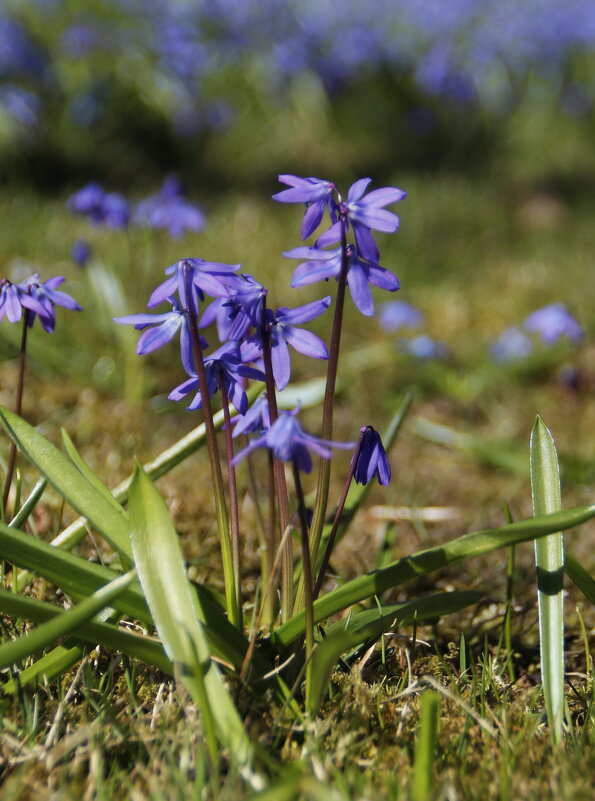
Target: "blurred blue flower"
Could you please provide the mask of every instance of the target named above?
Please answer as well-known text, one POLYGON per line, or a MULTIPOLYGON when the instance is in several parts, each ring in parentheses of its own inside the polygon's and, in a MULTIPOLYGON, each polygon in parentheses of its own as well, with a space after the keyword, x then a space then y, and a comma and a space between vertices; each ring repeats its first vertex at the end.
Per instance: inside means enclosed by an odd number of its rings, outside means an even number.
POLYGON ((171 176, 165 179, 162 187, 157 194, 151 196, 138 205, 134 216, 135 222, 153 229, 166 229, 172 238, 181 238, 189 231, 198 232, 205 226, 205 217, 198 207, 187 201, 182 194, 181 186, 177 178, 171 176))
MULTIPOLYGON (((265 376, 260 370, 242 364, 238 342, 231 342, 224 345, 205 358, 204 362, 209 396, 214 395, 224 384, 230 401, 240 414, 245 414, 248 409, 248 401, 246 393, 240 381, 245 378, 263 381, 265 376)), ((202 408, 202 398, 197 374, 193 370, 189 372, 191 377, 175 388, 168 396, 170 400, 178 401, 188 394, 196 391, 196 395, 186 409, 191 410, 202 408)))
POLYGON ((534 348, 532 341, 522 330, 516 327, 510 327, 503 331, 500 335, 490 346, 490 356, 496 362, 507 362, 525 358, 533 352, 534 348))
POLYGON ((81 268, 85 267, 89 260, 92 252, 90 244, 85 240, 78 239, 73 242, 71 249, 71 257, 74 264, 81 268))
POLYGON ((234 428, 233 437, 236 437, 242 434, 255 433, 261 433, 270 427, 270 417, 268 403, 266 395, 261 395, 246 412, 244 416, 236 416, 231 421, 234 428))
POLYGON ((427 335, 420 335, 410 339, 401 339, 397 341, 397 348, 403 352, 419 360, 440 360, 449 357, 449 350, 445 344, 436 341, 427 335))
POLYGON ((355 443, 341 443, 325 440, 309 434, 303 430, 295 417, 297 410, 289 412, 282 412, 277 419, 266 432, 255 439, 245 448, 236 455, 233 461, 234 465, 249 453, 258 448, 265 447, 271 450, 275 457, 283 461, 295 461, 299 470, 306 473, 312 472, 312 461, 309 450, 313 451, 323 458, 330 459, 332 454, 331 448, 352 449, 355 443))
POLYGON ((582 340, 585 332, 563 303, 553 303, 535 311, 527 317, 523 323, 525 330, 539 335, 543 343, 548 345, 556 342, 563 337, 567 337, 571 342, 576 343, 582 340))
POLYGON ((116 192, 107 192, 96 182, 91 182, 70 196, 67 202, 67 207, 74 213, 86 217, 95 225, 105 225, 110 228, 115 229, 126 227, 130 219, 130 212, 128 204, 124 196, 116 192))
POLYGON ((391 479, 391 468, 382 442, 379 434, 372 426, 366 426, 361 429, 363 436, 354 472, 354 478, 357 484, 368 484, 375 475, 379 484, 387 486, 391 479))
POLYGON ((424 322, 424 315, 414 306, 404 301, 396 300, 383 303, 379 307, 379 323, 383 329, 389 332, 393 332, 401 328, 417 328, 424 322))
MULTIPOLYGON (((377 264, 360 257, 353 245, 347 245, 347 253, 348 265, 347 282, 352 299, 356 307, 363 315, 370 316, 374 315, 374 305, 369 283, 391 292, 398 290, 400 285, 398 279, 393 273, 377 264)), ((321 280, 338 277, 341 269, 342 259, 341 248, 330 250, 324 250, 317 248, 299 247, 283 253, 286 258, 305 259, 294 271, 291 286, 295 288, 321 280)))
POLYGON ((0 107, 16 121, 26 127, 34 127, 38 122, 41 105, 39 97, 35 94, 20 87, 7 84, 0 88, 0 107))

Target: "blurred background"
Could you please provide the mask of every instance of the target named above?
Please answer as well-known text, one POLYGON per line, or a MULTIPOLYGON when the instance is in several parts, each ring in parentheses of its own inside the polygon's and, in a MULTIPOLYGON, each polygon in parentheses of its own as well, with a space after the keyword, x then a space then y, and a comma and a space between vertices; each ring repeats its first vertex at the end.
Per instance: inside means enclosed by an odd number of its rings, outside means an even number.
MULTIPOLYGON (((402 226, 395 236, 379 235, 381 262, 401 279, 399 298, 419 313, 402 318, 403 308, 383 306, 395 298, 375 289, 378 317, 368 321, 350 307, 345 337, 343 417, 338 416, 340 435, 348 439, 354 414, 371 414, 375 425, 387 417, 405 386, 417 386, 420 424, 397 456, 401 502, 426 503, 456 498, 475 507, 474 515, 493 516, 495 499, 527 494, 526 446, 536 410, 555 432, 576 502, 586 502, 594 477, 595 443, 583 432, 594 431, 593 273, 595 190, 595 5, 589 0, 375 0, 169 0, 3 0, 0 9, 0 258, 4 275, 16 281, 32 273, 66 275, 65 288, 85 306, 84 314, 59 314, 56 335, 31 337, 31 379, 38 393, 25 400, 25 411, 34 422, 71 419, 81 444, 94 438, 99 452, 88 457, 120 477, 135 451, 148 458, 156 449, 129 403, 147 403, 152 411, 171 411, 165 396, 184 376, 169 353, 135 357, 136 332, 112 323, 113 316, 140 312, 167 265, 187 255, 237 264, 271 287, 272 305, 296 305, 326 294, 327 287, 312 286, 291 294, 288 283, 295 265, 280 254, 299 244, 300 209, 271 202, 279 173, 318 176, 347 188, 356 178, 370 176, 374 186, 399 186, 409 195, 397 208, 402 226), (469 454, 489 468, 478 484, 458 478, 452 460, 467 472, 469 454), (475 444, 423 424, 423 420, 477 437, 475 444), (546 307, 545 328, 531 327, 528 316, 546 307), (478 512, 477 492, 490 503, 478 512), (97 446, 98 426, 107 444, 97 446)), ((2 403, 11 404, 18 333, 5 320, 0 329, 2 403)), ((176 415, 164 415, 163 445, 171 441, 171 426, 189 427, 180 406, 176 415)), ((321 375, 321 364, 294 359, 298 380, 321 375)), ((310 327, 326 337, 328 321, 320 319, 310 327)))

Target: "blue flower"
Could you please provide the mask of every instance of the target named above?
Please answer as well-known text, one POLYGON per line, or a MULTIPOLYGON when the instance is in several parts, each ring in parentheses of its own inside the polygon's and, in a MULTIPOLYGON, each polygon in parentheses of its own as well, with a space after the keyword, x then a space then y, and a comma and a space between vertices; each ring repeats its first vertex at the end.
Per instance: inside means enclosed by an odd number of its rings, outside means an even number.
POLYGON ((71 257, 74 264, 82 268, 86 266, 91 256, 91 247, 87 241, 78 239, 74 241, 71 248, 71 257))
MULTIPOLYGON (((363 315, 370 316, 374 315, 374 305, 369 283, 386 290, 393 292, 399 289, 400 283, 395 275, 375 262, 368 261, 359 255, 353 245, 347 245, 347 253, 348 265, 347 282, 354 304, 363 315)), ((294 270, 291 286, 295 288, 321 280, 338 277, 341 269, 342 259, 341 248, 330 250, 324 250, 317 248, 299 247, 282 254, 288 258, 307 259, 294 270)))
MULTIPOLYGON (((267 309, 267 327, 270 333, 271 357, 274 378, 277 387, 280 391, 286 387, 290 378, 291 366, 288 344, 304 355, 318 359, 328 359, 328 351, 326 345, 318 336, 307 330, 296 328, 296 324, 304 323, 316 318, 326 310, 330 304, 332 298, 328 296, 322 299, 291 309, 283 307, 275 311, 267 309)), ((258 331, 241 345, 242 360, 248 362, 255 361, 261 357, 263 348, 261 332, 258 331)))
POLYGON ((582 340, 584 336, 583 329, 562 303, 554 303, 537 310, 528 316, 522 326, 528 331, 538 334, 544 344, 552 344, 565 336, 572 342, 576 343, 582 340))
POLYGON ((382 328, 387 331, 392 332, 402 328, 417 328, 424 322, 424 315, 414 306, 404 301, 397 300, 383 303, 379 308, 379 322, 382 328))
POLYGON ((154 290, 151 295, 147 306, 151 308, 178 293, 182 309, 191 309, 196 315, 197 311, 196 295, 202 300, 205 294, 215 297, 224 297, 229 295, 229 274, 239 269, 240 264, 232 265, 206 261, 199 258, 185 258, 171 265, 165 271, 166 275, 171 276, 154 290), (188 298, 187 294, 187 275, 190 284, 194 290, 188 298))
POLYGON ((447 346, 442 343, 436 341, 427 335, 420 335, 411 339, 402 339, 397 342, 397 347, 403 352, 419 360, 438 360, 447 358, 449 354, 447 346))
POLYGON ((270 418, 267 395, 261 395, 244 414, 244 416, 237 416, 232 419, 232 425, 234 426, 233 437, 236 437, 242 434, 255 433, 261 433, 270 427, 270 418))
POLYGON ((509 327, 503 331, 497 339, 490 345, 490 355, 493 361, 502 363, 521 359, 525 358, 531 354, 534 348, 532 341, 522 330, 516 327, 509 327))
POLYGON ((134 220, 153 229, 166 229, 172 238, 181 238, 188 231, 199 232, 205 226, 205 217, 198 207, 190 203, 183 197, 179 181, 173 177, 167 177, 158 193, 148 198, 137 206, 134 220))
POLYGON ((375 475, 379 484, 387 486, 391 479, 391 470, 385 450, 378 432, 372 426, 366 426, 361 429, 362 439, 354 471, 354 478, 357 484, 368 484, 375 475))
MULTIPOLYGON (((399 225, 399 219, 397 215, 384 209, 385 205, 397 202, 405 198, 407 193, 400 189, 393 187, 387 187, 374 190, 366 196, 363 195, 372 179, 365 178, 357 181, 350 187, 348 194, 347 201, 339 203, 338 214, 353 228, 357 249, 364 259, 376 263, 380 257, 380 253, 371 233, 371 229, 383 232, 392 233, 396 231, 399 225)), ((316 247, 324 247, 335 244, 341 240, 341 223, 339 219, 316 242, 316 247)))
POLYGON ((224 341, 229 340, 240 340, 244 338, 250 327, 260 328, 262 317, 262 311, 267 289, 249 274, 231 275, 229 279, 221 278, 222 283, 228 287, 228 296, 217 298, 205 309, 200 320, 200 326, 205 327, 216 321, 219 340, 224 341))
POLYGON ((319 225, 327 207, 333 220, 337 204, 334 199, 333 194, 336 186, 331 182, 315 178, 302 178, 292 175, 284 174, 277 176, 280 182, 287 184, 290 188, 277 193, 272 196, 274 200, 285 203, 306 203, 307 209, 302 223, 301 232, 302 239, 306 239, 319 225))
MULTIPOLYGON (((170 342, 179 330, 182 363, 187 373, 192 374, 194 370, 194 364, 191 337, 186 316, 175 298, 171 297, 167 299, 172 306, 171 311, 159 314, 152 314, 142 313, 113 318, 116 323, 133 325, 138 330, 143 331, 137 343, 136 353, 142 355, 152 352, 170 342)), ((201 347, 207 347, 208 343, 201 336, 201 347)))
MULTIPOLYGON (((205 358, 204 362, 209 396, 213 396, 223 383, 230 401, 240 414, 245 414, 248 408, 248 399, 243 387, 240 383, 240 379, 245 378, 264 381, 264 374, 259 370, 242 364, 239 352, 239 343, 231 342, 224 345, 205 358)), ((188 394, 196 391, 196 395, 186 409, 191 410, 202 408, 202 398, 198 378, 195 372, 190 371, 191 377, 175 388, 168 396, 170 400, 178 401, 188 394)))
POLYGON ((82 308, 71 296, 55 288, 65 281, 64 277, 55 276, 40 284, 39 275, 34 274, 18 284, 14 284, 7 279, 3 279, 0 283, 0 321, 6 316, 10 322, 18 322, 22 318, 23 310, 27 312, 27 323, 29 327, 33 326, 35 319, 39 317, 41 326, 49 333, 53 333, 55 326, 55 315, 54 304, 72 310, 81 310, 82 308))
POLYGON ((265 433, 255 439, 245 448, 236 455, 233 461, 234 465, 249 453, 258 448, 265 447, 271 450, 275 457, 283 461, 294 461, 302 472, 309 473, 312 468, 312 461, 309 450, 313 451, 323 458, 330 459, 332 454, 331 448, 351 449, 355 445, 351 443, 339 443, 321 439, 305 432, 295 418, 298 410, 290 412, 282 412, 277 419, 265 433))
POLYGON ((73 213, 89 218, 94 225, 105 225, 110 228, 114 229, 126 227, 130 219, 130 213, 128 204, 124 196, 119 193, 113 192, 108 193, 96 182, 92 182, 71 195, 67 202, 68 207, 73 213))

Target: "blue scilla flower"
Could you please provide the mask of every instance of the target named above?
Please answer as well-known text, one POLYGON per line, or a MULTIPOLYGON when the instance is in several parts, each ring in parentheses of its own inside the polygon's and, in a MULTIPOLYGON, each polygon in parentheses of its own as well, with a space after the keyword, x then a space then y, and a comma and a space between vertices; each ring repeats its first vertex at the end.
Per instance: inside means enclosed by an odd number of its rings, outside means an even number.
POLYGON ((436 341, 427 335, 420 335, 409 339, 401 339, 396 343, 399 350, 414 358, 423 361, 446 359, 449 355, 449 349, 445 344, 436 341))
POLYGON ((162 229, 167 231, 172 238, 181 238, 189 231, 198 232, 204 228, 205 218, 201 210, 196 206, 192 204, 183 196, 180 183, 177 178, 171 176, 166 178, 159 192, 143 201, 138 205, 134 216, 135 222, 153 229, 162 229))
MULTIPOLYGON (((171 311, 159 314, 142 313, 117 317, 113 320, 119 324, 134 325, 135 329, 143 331, 137 343, 136 353, 142 355, 152 352, 170 342, 179 331, 180 335, 181 358, 185 371, 190 374, 194 372, 194 363, 192 349, 192 342, 187 319, 178 302, 175 298, 171 297, 166 300, 172 305, 171 311)), ((201 347, 207 347, 208 343, 201 336, 201 347)))
POLYGON ((256 433, 260 434, 270 428, 270 416, 267 395, 261 395, 246 412, 244 416, 237 416, 233 418, 231 422, 234 428, 232 437, 236 437, 242 434, 256 433))
POLYGON ((393 332, 401 328, 417 328, 424 322, 424 316, 416 307, 404 301, 396 300, 381 304, 379 308, 379 322, 384 331, 393 332))
POLYGON ((503 331, 497 339, 490 346, 490 355, 493 361, 500 363, 516 361, 527 357, 533 352, 534 348, 533 343, 528 335, 518 327, 509 327, 503 331))
POLYGON ((249 453, 258 448, 265 447, 272 451, 275 457, 283 461, 294 461, 302 472, 309 473, 312 469, 312 461, 309 450, 313 451, 323 458, 330 459, 332 454, 331 448, 352 449, 355 443, 340 443, 321 439, 304 431, 295 417, 297 410, 282 412, 277 419, 266 432, 255 439, 245 448, 236 455, 233 461, 234 465, 249 453))
POLYGON ((280 182, 287 184, 290 188, 277 193, 272 196, 274 200, 285 203, 304 203, 307 207, 305 215, 302 223, 301 232, 302 239, 306 239, 309 235, 313 233, 320 224, 326 207, 334 221, 337 204, 334 198, 335 185, 331 182, 315 178, 303 178, 292 175, 284 174, 277 176, 280 182))
POLYGON ((205 327, 216 321, 219 339, 223 342, 228 340, 242 340, 246 335, 251 327, 260 328, 264 303, 267 292, 266 288, 249 274, 231 275, 227 280, 224 276, 220 278, 222 284, 228 287, 228 295, 215 300, 205 308, 200 320, 200 326, 205 327))
POLYGON ((70 310, 80 311, 82 307, 68 294, 57 289, 66 279, 60 276, 53 277, 41 283, 38 275, 34 274, 18 284, 14 284, 6 279, 2 280, 0 287, 0 321, 6 316, 10 322, 18 322, 22 317, 23 312, 27 312, 27 325, 31 327, 38 316, 41 326, 49 333, 53 333, 55 326, 55 304, 70 310))
POLYGON ((361 429, 362 439, 354 470, 354 478, 357 484, 367 484, 376 476, 379 484, 385 486, 391 481, 391 468, 382 442, 379 434, 372 426, 366 426, 361 429))
MULTIPOLYGON (((290 379, 291 369, 289 345, 302 354, 317 359, 328 359, 328 351, 324 342, 312 332, 296 327, 296 325, 313 320, 324 312, 330 306, 331 296, 291 309, 283 307, 275 311, 267 309, 266 322, 270 337, 272 369, 276 385, 280 391, 286 387, 290 379)), ((257 360, 262 356, 263 347, 261 331, 256 333, 241 344, 242 361, 249 362, 257 360)))
MULTIPOLYGON (((374 315, 374 305, 369 284, 393 292, 399 289, 400 283, 395 275, 375 262, 368 261, 360 256, 353 245, 348 245, 346 250, 348 262, 347 282, 354 304, 363 315, 370 316, 374 315)), ((338 277, 341 269, 342 259, 341 248, 330 250, 315 248, 299 247, 283 253, 286 258, 305 259, 294 271, 291 286, 295 288, 321 280, 338 277)))
POLYGON ((130 211, 128 203, 122 194, 115 192, 107 192, 96 182, 91 182, 70 196, 67 202, 67 207, 74 213, 86 217, 95 225, 104 225, 109 228, 115 229, 127 227, 130 219, 130 211))
POLYGON ((553 303, 535 311, 527 317, 523 323, 525 330, 538 334, 544 344, 548 345, 553 344, 563 337, 567 337, 572 342, 576 343, 582 340, 585 332, 563 303, 553 303))
MULTIPOLYGON (((365 195, 366 190, 371 181, 369 177, 357 181, 350 187, 346 201, 339 204, 338 214, 352 227, 358 251, 364 259, 377 263, 381 255, 370 230, 391 233, 395 232, 399 226, 399 219, 397 215, 384 209, 385 205, 395 203, 405 198, 407 193, 395 187, 388 187, 376 189, 365 195)), ((337 220, 316 242, 317 247, 324 247, 335 244, 341 240, 341 221, 337 220)))
POLYGON ((87 264, 91 256, 92 251, 89 243, 85 240, 78 239, 74 241, 71 247, 71 258, 74 264, 83 269, 87 264))
POLYGON ((241 265, 232 265, 215 262, 209 262, 199 258, 185 258, 171 265, 164 271, 169 277, 152 292, 147 305, 150 309, 172 296, 177 292, 182 309, 191 309, 196 315, 197 311, 196 297, 203 301, 205 294, 214 297, 227 297, 229 293, 230 280, 229 273, 235 272, 241 265), (187 289, 190 284, 193 290, 188 297, 187 289))
MULTIPOLYGON (((214 395, 224 384, 230 401, 240 414, 245 414, 248 408, 248 401, 246 393, 240 379, 246 378, 263 381, 264 375, 261 371, 253 367, 247 366, 242 363, 237 342, 229 342, 224 345, 205 358, 204 362, 209 396, 214 395)), ((194 399, 187 407, 188 411, 201 408, 202 400, 198 377, 192 369, 189 378, 169 393, 169 399, 176 401, 180 400, 192 392, 196 392, 194 399)))

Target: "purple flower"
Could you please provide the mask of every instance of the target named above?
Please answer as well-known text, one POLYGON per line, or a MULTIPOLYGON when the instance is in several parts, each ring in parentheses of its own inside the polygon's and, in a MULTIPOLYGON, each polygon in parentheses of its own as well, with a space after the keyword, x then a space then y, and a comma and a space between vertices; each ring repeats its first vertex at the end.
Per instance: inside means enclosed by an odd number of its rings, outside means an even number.
POLYGON ((326 207, 334 221, 336 205, 333 195, 336 186, 331 182, 315 178, 302 178, 286 174, 277 176, 280 182, 287 184, 290 188, 277 193, 272 196, 274 200, 285 203, 306 203, 307 209, 302 223, 301 232, 302 239, 306 239, 319 226, 326 207))
POLYGON ((437 342, 427 335, 420 335, 411 339, 402 339, 397 342, 397 347, 403 352, 419 360, 438 360, 446 358, 450 354, 447 346, 442 343, 437 342))
MULTIPOLYGON (((364 197, 365 190, 371 182, 371 178, 364 178, 355 182, 349 189, 347 201, 339 204, 338 213, 352 226, 358 251, 364 259, 376 263, 380 259, 380 254, 370 230, 392 233, 396 231, 399 225, 399 218, 395 214, 384 209, 385 205, 397 202, 405 198, 407 193, 395 187, 387 187, 374 190, 364 197)), ((341 223, 339 219, 316 242, 316 247, 325 247, 339 242, 341 238, 341 223)))
MULTIPOLYGON (((267 327, 270 333, 272 369, 276 385, 279 390, 285 389, 289 381, 291 370, 290 357, 288 345, 304 355, 318 359, 328 359, 328 351, 326 345, 318 336, 307 330, 296 328, 296 324, 304 323, 316 318, 326 310, 330 304, 332 298, 328 296, 322 299, 291 309, 283 307, 275 311, 267 309, 267 327)), ((261 332, 258 332, 241 345, 242 358, 246 363, 261 358, 263 348, 261 332)))
MULTIPOLYGON (((213 395, 224 384, 230 401, 240 414, 245 414, 248 408, 248 399, 243 387, 240 383, 240 378, 248 378, 256 380, 264 380, 264 374, 259 370, 242 364, 239 352, 239 343, 230 341, 204 359, 209 397, 213 395)), ((170 400, 179 400, 195 390, 196 394, 187 409, 192 410, 200 408, 202 404, 202 400, 198 378, 195 372, 190 371, 191 377, 174 389, 168 396, 170 400)))
POLYGON ((522 326, 528 331, 538 334, 545 345, 553 344, 566 335, 571 342, 576 343, 583 339, 584 333, 583 329, 562 303, 554 303, 537 310, 528 316, 522 326))
POLYGON ((183 197, 179 181, 174 177, 169 176, 164 182, 158 193, 148 198, 137 206, 134 220, 153 229, 166 229, 172 238, 181 238, 188 231, 198 232, 205 226, 205 217, 198 207, 190 203, 183 197))
POLYGON ((27 324, 30 328, 38 315, 42 327, 51 334, 55 328, 55 314, 54 305, 58 305, 71 310, 82 310, 81 306, 69 295, 56 289, 66 278, 57 276, 41 284, 37 273, 17 285, 4 278, 0 284, 0 321, 6 316, 10 322, 17 322, 22 318, 23 308, 27 313, 27 324))
POLYGON ((353 448, 354 443, 339 443, 321 439, 305 432, 295 418, 298 410, 290 412, 282 412, 277 419, 265 433, 255 439, 245 448, 236 455, 233 461, 234 465, 247 454, 260 447, 265 447, 271 450, 277 458, 283 461, 295 461, 301 471, 307 473, 311 472, 312 462, 309 449, 326 459, 331 459, 331 448, 340 448, 349 449, 353 448))
POLYGON ((71 248, 71 256, 73 263, 79 267, 84 268, 88 262, 91 256, 91 247, 87 241, 78 239, 74 241, 71 248))
POLYGON ((122 194, 114 192, 108 193, 96 182, 91 182, 80 190, 71 195, 67 202, 68 207, 73 213, 89 218, 94 225, 104 225, 113 229, 127 227, 130 217, 128 203, 122 194))
POLYGON ((516 327, 509 327, 501 333, 499 337, 490 345, 490 355, 493 361, 501 363, 522 359, 530 355, 534 348, 532 341, 522 330, 516 327))
POLYGON ((200 326, 205 327, 216 321, 218 334, 221 341, 232 340, 240 340, 244 338, 250 327, 260 327, 262 316, 262 308, 267 291, 265 287, 248 274, 229 276, 231 280, 221 279, 222 283, 229 287, 227 297, 216 298, 204 311, 200 321, 200 326))
MULTIPOLYGON (((143 313, 113 318, 116 323, 133 325, 138 330, 143 331, 137 343, 136 353, 142 355, 152 352, 170 342, 179 330, 182 363, 187 373, 192 374, 194 370, 194 365, 191 336, 189 330, 187 318, 176 299, 171 297, 167 299, 172 306, 172 311, 160 314, 151 314, 143 313)), ((208 343, 201 336, 201 347, 207 347, 208 343)))
POLYGON ((360 429, 363 435, 354 471, 354 478, 357 484, 368 484, 375 475, 379 484, 387 486, 391 479, 391 468, 379 434, 372 426, 367 426, 360 429))
POLYGON ((196 295, 202 300, 205 294, 215 297, 226 297, 229 293, 229 273, 233 272, 239 268, 240 264, 232 265, 205 261, 199 258, 185 258, 171 265, 165 270, 166 275, 172 276, 156 288, 151 295, 147 306, 151 308, 178 293, 182 309, 189 308, 196 314, 197 310, 196 295), (187 289, 189 284, 193 290, 188 298, 187 289))
POLYGON ((270 427, 270 418, 267 395, 261 395, 246 412, 244 416, 235 416, 231 422, 234 427, 233 438, 242 434, 255 433, 261 433, 270 427))
POLYGON ((422 313, 414 306, 404 301, 397 300, 384 303, 379 307, 379 322, 382 328, 387 331, 392 332, 404 327, 407 328, 418 328, 423 322, 424 318, 422 313))
MULTIPOLYGON (((374 315, 374 306, 369 283, 386 290, 393 292, 399 289, 400 284, 395 275, 375 262, 368 261, 359 255, 353 245, 347 245, 348 267, 347 282, 354 304, 363 315, 370 316, 374 315)), ((298 247, 283 254, 286 258, 307 259, 294 270, 291 286, 295 288, 321 280, 338 277, 341 269, 342 257, 340 248, 332 250, 324 250, 317 248, 298 247)))

